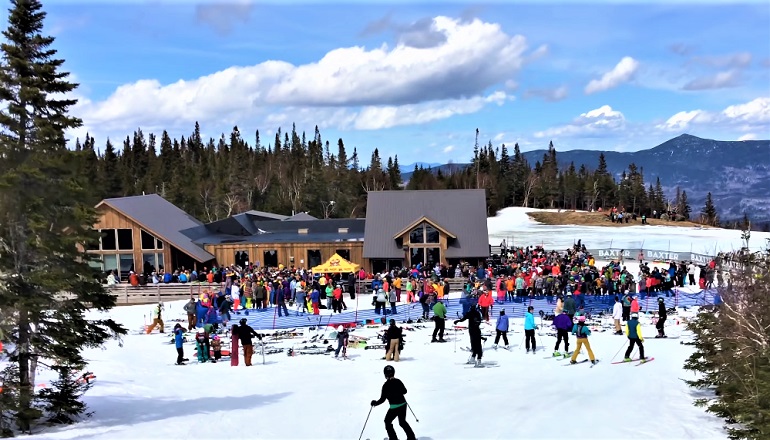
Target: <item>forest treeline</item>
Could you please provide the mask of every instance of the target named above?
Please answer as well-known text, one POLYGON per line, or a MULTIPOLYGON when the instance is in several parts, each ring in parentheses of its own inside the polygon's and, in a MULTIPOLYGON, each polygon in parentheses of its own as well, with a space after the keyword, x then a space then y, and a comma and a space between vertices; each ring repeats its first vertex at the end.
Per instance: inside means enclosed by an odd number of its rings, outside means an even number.
MULTIPOLYGON (((603 154, 593 169, 572 164, 559 168, 556 149, 551 142, 542 158, 531 165, 515 144, 511 152, 507 145, 479 144, 477 130, 474 151, 469 165, 446 170, 415 168, 409 180, 404 185, 397 156, 382 158, 376 148, 368 158, 360 158, 355 146, 350 153, 342 138, 333 143, 323 139, 317 126, 311 138, 293 128, 289 131, 278 130, 267 142, 257 133, 248 141, 236 126, 229 135, 222 134, 218 139, 202 137, 198 122, 188 137, 173 138, 165 131, 159 136, 137 130, 117 145, 108 140, 101 148, 96 148, 96 140, 88 134, 84 140, 77 139, 74 147, 81 160, 81 171, 95 190, 95 199, 157 193, 202 221, 209 222, 251 209, 283 214, 307 212, 316 217, 365 217, 366 192, 379 190, 458 189, 482 188, 486 190, 489 216, 505 207, 516 206, 589 210, 616 207, 627 212, 650 215, 653 211, 676 212, 679 219, 690 218, 690 210, 686 192, 680 191, 670 200, 665 195, 659 179, 654 182, 645 181, 643 170, 632 162, 617 180, 609 171, 603 154)), ((712 204, 707 223, 715 223, 718 219, 712 204)))

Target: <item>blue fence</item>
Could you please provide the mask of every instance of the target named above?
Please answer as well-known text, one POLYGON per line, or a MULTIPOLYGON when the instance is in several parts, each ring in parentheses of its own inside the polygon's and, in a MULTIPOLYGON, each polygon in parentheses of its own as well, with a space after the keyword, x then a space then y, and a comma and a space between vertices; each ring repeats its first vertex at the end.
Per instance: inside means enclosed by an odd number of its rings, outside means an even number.
MULTIPOLYGON (((289 315, 278 317, 276 307, 260 310, 243 311, 231 315, 233 322, 245 317, 249 325, 258 330, 297 328, 321 325, 333 325, 378 320, 383 317, 401 322, 411 319, 416 321, 422 314, 422 305, 418 303, 397 305, 395 315, 376 314, 374 309, 351 311, 329 315, 298 314, 295 310, 289 310, 289 315)), ((638 300, 642 311, 658 311, 657 297, 663 297, 667 308, 713 305, 717 290, 713 289, 690 294, 678 291, 662 292, 657 295, 644 296, 640 294, 638 300)), ((554 299, 543 297, 519 298, 512 302, 494 304, 490 318, 496 317, 500 310, 505 310, 507 315, 514 318, 523 318, 528 307, 533 305, 536 315, 541 311, 552 315, 555 305, 554 299)), ((586 296, 584 309, 593 314, 603 311, 610 311, 614 303, 614 296, 586 296)), ((447 315, 450 319, 462 314, 463 306, 458 299, 444 300, 448 310, 447 315)))

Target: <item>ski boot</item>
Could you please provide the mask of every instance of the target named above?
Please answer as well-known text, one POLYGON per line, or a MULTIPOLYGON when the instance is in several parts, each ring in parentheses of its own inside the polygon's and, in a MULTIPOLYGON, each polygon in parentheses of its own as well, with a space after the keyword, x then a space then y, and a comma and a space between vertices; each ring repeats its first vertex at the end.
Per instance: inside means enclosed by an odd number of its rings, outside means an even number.
POLYGON ((570 364, 572 365, 577 364, 577 361, 573 360, 570 360, 570 364))
POLYGON ((470 358, 469 356, 469 360, 468 358, 467 364, 473 364, 475 363, 475 359, 472 355, 470 358))
POLYGON ((562 353, 558 352, 560 351, 556 351, 553 353, 553 357, 558 357, 562 356, 562 353))
POLYGON ((624 357, 623 362, 630 362, 633 360, 630 358, 625 358, 624 357))
POLYGON ((596 360, 592 360, 591 362, 594 366, 595 365, 598 363, 598 360, 594 359, 596 360))
POLYGON ((641 358, 640 360, 640 364, 643 364, 647 362, 647 359, 645 358, 641 358))
POLYGON ((482 367, 482 364, 481 359, 476 359, 475 363, 475 367, 482 367))

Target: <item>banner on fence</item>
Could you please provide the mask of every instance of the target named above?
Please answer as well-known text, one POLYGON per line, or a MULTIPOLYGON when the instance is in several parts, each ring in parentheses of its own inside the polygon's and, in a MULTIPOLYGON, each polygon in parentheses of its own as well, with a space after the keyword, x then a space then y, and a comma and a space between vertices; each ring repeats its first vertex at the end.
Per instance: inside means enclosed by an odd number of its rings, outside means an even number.
POLYGON ((716 257, 713 256, 689 252, 676 252, 660 250, 638 249, 604 248, 599 248, 595 249, 588 249, 589 253, 599 260, 615 260, 619 259, 626 260, 638 260, 641 254, 642 259, 646 261, 657 261, 692 262, 698 265, 706 265, 716 257))

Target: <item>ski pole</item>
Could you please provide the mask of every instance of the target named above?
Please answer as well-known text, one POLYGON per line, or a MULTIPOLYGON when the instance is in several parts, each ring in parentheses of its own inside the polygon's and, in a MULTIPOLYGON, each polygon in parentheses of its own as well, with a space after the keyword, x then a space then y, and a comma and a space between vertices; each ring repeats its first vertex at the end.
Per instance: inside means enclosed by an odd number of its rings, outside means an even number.
POLYGON ((407 401, 407 406, 410 411, 413 415, 418 423, 419 423, 419 419, 416 416, 411 408, 411 407, 408 403, 407 401))
POLYGON ((371 407, 370 405, 370 410, 366 418, 366 420, 362 429, 361 433, 359 437, 359 440, 361 440, 364 431, 373 408, 374 408, 373 404, 371 407))
POLYGON ((623 348, 625 345, 625 340, 624 342, 618 350, 613 357, 612 357, 610 362, 613 362, 615 358, 620 352, 623 348))

